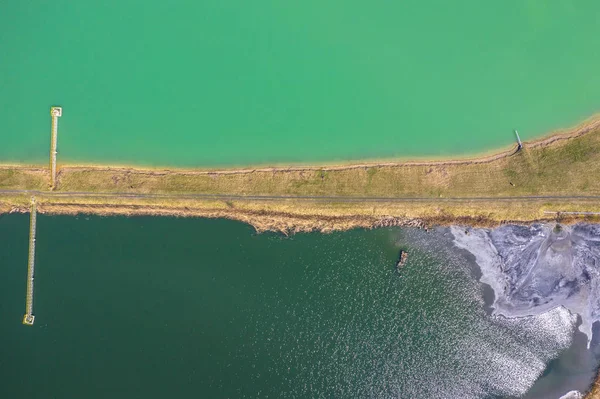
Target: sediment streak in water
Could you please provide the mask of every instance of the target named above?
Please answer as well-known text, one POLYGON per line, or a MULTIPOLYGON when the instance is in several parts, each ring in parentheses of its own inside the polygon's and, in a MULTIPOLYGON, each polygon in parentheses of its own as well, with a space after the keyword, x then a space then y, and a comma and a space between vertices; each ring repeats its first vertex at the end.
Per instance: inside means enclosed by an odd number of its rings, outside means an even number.
POLYGON ((572 226, 536 225, 530 227, 510 225, 491 230, 485 229, 467 229, 456 227, 451 228, 457 246, 467 250, 474 255, 482 273, 481 281, 490 285, 495 293, 493 306, 495 314, 499 314, 509 318, 543 314, 554 308, 561 306, 580 316, 582 320, 579 329, 588 336, 588 346, 592 336, 592 324, 600 319, 600 226, 580 224, 572 226))

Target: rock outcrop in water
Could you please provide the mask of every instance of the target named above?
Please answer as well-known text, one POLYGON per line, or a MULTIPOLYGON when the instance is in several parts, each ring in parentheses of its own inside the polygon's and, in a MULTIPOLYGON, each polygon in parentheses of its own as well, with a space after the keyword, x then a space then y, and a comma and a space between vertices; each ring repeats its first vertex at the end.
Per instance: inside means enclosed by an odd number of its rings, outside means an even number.
POLYGON ((485 229, 466 230, 453 226, 452 231, 457 246, 467 250, 475 256, 482 273, 481 281, 490 285, 494 291, 495 297, 493 305, 494 313, 510 317, 517 317, 541 314, 561 305, 572 312, 580 315, 582 320, 580 330, 587 335, 589 344, 592 336, 592 324, 600 319, 600 225, 581 225, 572 226, 546 225, 522 226, 510 225, 491 230, 485 229))
POLYGON ((408 254, 406 251, 402 250, 401 249, 399 256, 399 260, 397 261, 396 268, 399 273, 401 270, 405 265, 408 259, 408 254))

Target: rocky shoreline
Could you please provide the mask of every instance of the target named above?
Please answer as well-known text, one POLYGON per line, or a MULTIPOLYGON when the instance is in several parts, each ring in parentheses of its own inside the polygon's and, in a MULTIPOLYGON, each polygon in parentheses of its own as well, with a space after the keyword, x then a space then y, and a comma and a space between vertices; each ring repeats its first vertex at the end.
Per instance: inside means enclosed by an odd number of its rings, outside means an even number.
MULTIPOLYGON (((290 234, 305 232, 320 232, 324 233, 361 228, 413 227, 426 230, 434 226, 465 226, 489 228, 512 224, 527 225, 559 221, 566 226, 581 222, 594 223, 600 222, 600 217, 590 215, 583 217, 572 215, 557 217, 539 218, 528 220, 498 220, 481 216, 461 216, 441 215, 414 218, 387 215, 383 216, 369 215, 339 215, 305 214, 264 209, 253 210, 247 209, 208 207, 199 208, 150 205, 135 205, 54 203, 38 200, 38 213, 53 215, 77 215, 82 214, 104 216, 143 216, 223 218, 242 222, 253 226, 257 232, 269 231, 290 234)), ((2 207, 0 202, 0 213, 29 213, 29 206, 17 206, 13 205, 2 207)))

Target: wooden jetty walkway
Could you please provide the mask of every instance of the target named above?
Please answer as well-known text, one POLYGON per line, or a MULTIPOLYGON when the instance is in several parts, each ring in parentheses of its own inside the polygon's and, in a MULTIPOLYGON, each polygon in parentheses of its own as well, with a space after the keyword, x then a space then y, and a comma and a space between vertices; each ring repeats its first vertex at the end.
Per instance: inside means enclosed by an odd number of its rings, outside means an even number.
POLYGON ((33 304, 34 282, 35 252, 36 230, 36 215, 37 217, 35 197, 32 197, 31 202, 30 225, 29 244, 28 267, 27 283, 26 304, 26 313, 23 319, 23 324, 29 325, 33 325, 35 317, 33 314, 33 304))
POLYGON ((51 189, 54 189, 56 184, 56 169, 57 147, 58 121, 58 118, 62 116, 62 107, 51 107, 50 113, 52 117, 51 139, 50 158, 51 180, 51 189))

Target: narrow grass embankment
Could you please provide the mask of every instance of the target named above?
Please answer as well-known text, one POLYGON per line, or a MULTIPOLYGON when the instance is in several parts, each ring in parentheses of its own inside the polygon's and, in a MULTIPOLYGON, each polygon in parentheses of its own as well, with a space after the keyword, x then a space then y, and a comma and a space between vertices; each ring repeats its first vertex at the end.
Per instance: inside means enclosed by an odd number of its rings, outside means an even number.
MULTIPOLYGON (((595 118, 567 132, 525 144, 523 150, 514 154, 514 149, 496 155, 470 160, 368 164, 339 166, 242 169, 238 170, 162 170, 127 168, 61 166, 55 193, 103 193, 99 198, 80 195, 58 196, 51 194, 38 194, 39 212, 56 213, 91 213, 105 215, 160 215, 222 217, 236 219, 252 224, 259 230, 276 230, 283 231, 332 230, 390 225, 423 225, 459 223, 488 226, 510 221, 526 223, 557 218, 548 211, 600 212, 598 199, 529 198, 511 202, 505 198, 600 196, 600 118, 595 118), (204 194, 235 197, 206 199, 177 197, 177 195, 204 194), (162 198, 124 197, 117 195, 125 193, 138 195, 153 194, 169 195, 162 198), (304 197, 322 197, 309 199, 292 198, 246 199, 237 196, 304 197)), ((0 170, 0 190, 27 190, 48 191, 49 175, 47 169, 18 166, 2 166, 0 170)), ((29 194, 0 192, 0 212, 25 210, 29 194)), ((569 215, 565 222, 583 220, 578 215, 569 215)), ((588 215, 585 220, 599 221, 598 216, 588 215)))

